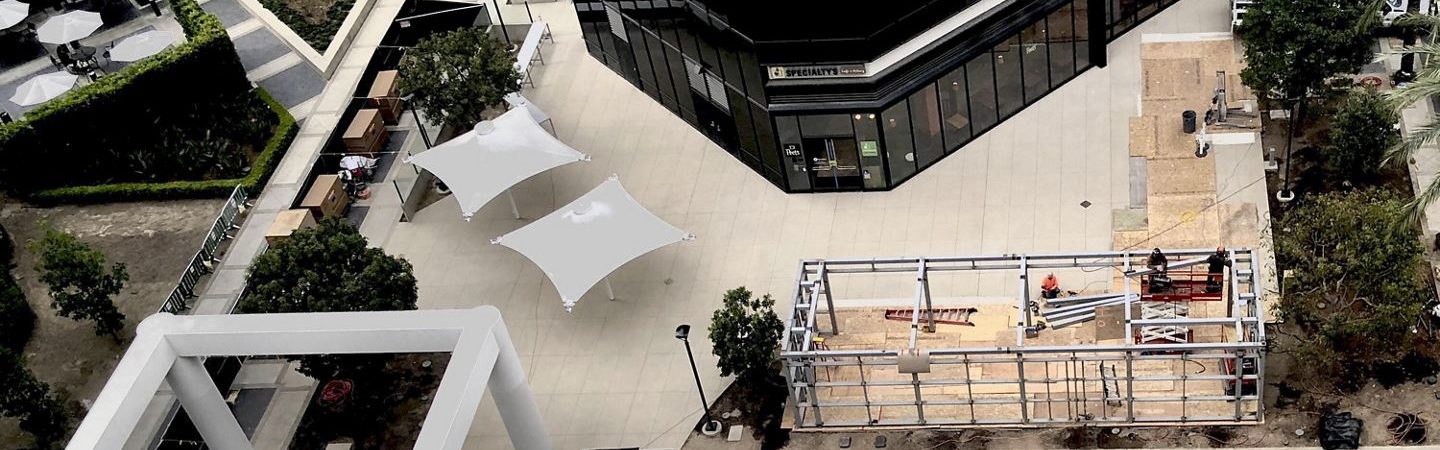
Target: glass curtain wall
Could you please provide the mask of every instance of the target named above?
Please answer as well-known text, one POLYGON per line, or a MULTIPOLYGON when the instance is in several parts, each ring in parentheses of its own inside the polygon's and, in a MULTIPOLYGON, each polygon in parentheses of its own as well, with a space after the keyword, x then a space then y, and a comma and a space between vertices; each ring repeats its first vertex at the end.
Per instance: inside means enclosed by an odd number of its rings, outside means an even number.
POLYGON ((895 103, 878 110, 840 111, 817 115, 772 115, 768 109, 764 86, 765 75, 754 54, 721 30, 729 27, 696 3, 673 0, 642 2, 575 1, 589 52, 778 186, 790 192, 889 189, 908 179, 1091 67, 1090 40, 1108 41, 1178 0, 1101 0, 1106 36, 1090 36, 1090 0, 1072 0, 1013 34, 997 39, 983 51, 895 103))

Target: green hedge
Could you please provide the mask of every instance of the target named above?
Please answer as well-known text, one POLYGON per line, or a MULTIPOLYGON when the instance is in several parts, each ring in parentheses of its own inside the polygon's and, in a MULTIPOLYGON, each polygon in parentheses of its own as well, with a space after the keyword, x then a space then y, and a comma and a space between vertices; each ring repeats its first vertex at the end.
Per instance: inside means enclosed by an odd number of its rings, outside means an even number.
POLYGON ((97 203, 123 201, 221 197, 228 196, 238 184, 252 195, 257 195, 277 167, 298 131, 298 125, 286 108, 262 89, 256 88, 254 92, 277 115, 279 122, 273 134, 262 151, 254 161, 248 174, 242 178, 196 181, 178 181, 154 183, 122 183, 88 186, 76 186, 42 190, 26 197, 29 201, 41 204, 70 203, 97 203))
POLYGON ((123 68, 34 109, 15 122, 0 126, 0 182, 6 190, 23 198, 33 192, 57 187, 120 181, 163 181, 181 178, 145 172, 150 167, 168 164, 190 170, 226 171, 207 167, 189 168, 174 162, 182 158, 192 158, 196 151, 220 154, 220 147, 206 147, 213 143, 223 143, 230 174, 244 164, 235 164, 235 144, 225 140, 224 128, 237 128, 251 131, 269 129, 269 124, 203 117, 210 123, 202 123, 198 113, 229 119, 245 111, 230 111, 237 100, 247 98, 251 83, 220 20, 202 9, 194 0, 173 0, 172 8, 189 41, 123 68), (177 142, 177 137, 201 136, 201 138, 177 142), (222 130, 211 135, 210 128, 222 130))
POLYGON ((36 316, 17 283, 10 274, 8 267, 0 269, 0 348, 8 349, 18 354, 22 353, 26 344, 32 335, 36 316))

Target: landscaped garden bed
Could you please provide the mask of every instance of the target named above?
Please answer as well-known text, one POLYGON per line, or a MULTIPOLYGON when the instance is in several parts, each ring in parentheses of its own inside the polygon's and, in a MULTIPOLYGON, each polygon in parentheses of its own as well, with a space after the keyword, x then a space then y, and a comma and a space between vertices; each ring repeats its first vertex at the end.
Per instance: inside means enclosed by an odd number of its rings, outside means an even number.
POLYGON ((260 0, 261 4, 304 40, 319 53, 325 53, 356 0, 260 0))

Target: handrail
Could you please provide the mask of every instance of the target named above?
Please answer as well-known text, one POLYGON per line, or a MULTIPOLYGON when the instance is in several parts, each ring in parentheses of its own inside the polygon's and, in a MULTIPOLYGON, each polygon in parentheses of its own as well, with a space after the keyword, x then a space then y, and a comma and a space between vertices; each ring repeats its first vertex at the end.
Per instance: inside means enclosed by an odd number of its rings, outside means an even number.
POLYGON ((159 312, 178 313, 189 308, 189 300, 196 297, 195 289, 203 276, 213 271, 214 265, 220 261, 218 251, 221 243, 235 237, 233 233, 239 228, 239 216, 248 208, 250 200, 247 192, 241 186, 237 186, 224 205, 202 242, 198 250, 180 276, 175 287, 159 308, 159 312))

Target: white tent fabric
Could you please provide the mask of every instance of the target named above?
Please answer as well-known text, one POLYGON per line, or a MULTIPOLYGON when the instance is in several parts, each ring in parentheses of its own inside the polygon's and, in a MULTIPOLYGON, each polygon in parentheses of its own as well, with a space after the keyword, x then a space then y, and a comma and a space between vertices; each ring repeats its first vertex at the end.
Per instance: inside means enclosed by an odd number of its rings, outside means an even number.
POLYGON ((125 62, 135 61, 156 54, 179 41, 179 35, 175 32, 160 30, 152 30, 126 38, 109 51, 112 61, 125 62))
POLYGON ((29 5, 25 3, 14 0, 0 0, 0 28, 8 28, 20 23, 29 16, 29 5))
POLYGON ((691 237, 653 214, 635 201, 614 176, 593 190, 545 217, 491 241, 515 250, 533 261, 550 279, 556 287, 567 311, 572 310, 576 302, 596 284, 622 265, 653 250, 691 237))
POLYGON ((36 30, 40 42, 52 44, 64 44, 87 37, 94 33, 103 23, 100 13, 86 11, 74 11, 52 17, 36 30))
POLYGON ((575 150, 552 136, 534 121, 526 110, 516 108, 503 114, 492 121, 479 122, 475 129, 406 160, 431 172, 449 187, 460 204, 462 215, 468 220, 482 207, 494 198, 525 179, 558 166, 589 159, 587 155, 575 150))
POLYGON ((543 124, 551 119, 546 113, 518 92, 505 95, 504 100, 513 108, 518 109, 523 108, 528 111, 537 124, 543 124))
POLYGON ((55 98, 73 88, 79 76, 63 72, 53 72, 33 77, 17 87, 15 92, 9 100, 14 103, 21 106, 30 106, 45 102, 55 98))

